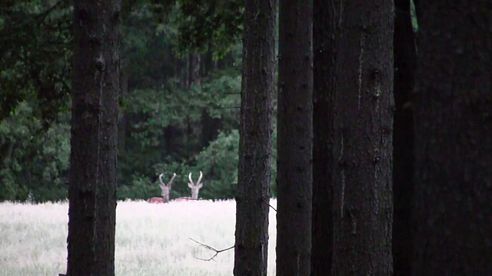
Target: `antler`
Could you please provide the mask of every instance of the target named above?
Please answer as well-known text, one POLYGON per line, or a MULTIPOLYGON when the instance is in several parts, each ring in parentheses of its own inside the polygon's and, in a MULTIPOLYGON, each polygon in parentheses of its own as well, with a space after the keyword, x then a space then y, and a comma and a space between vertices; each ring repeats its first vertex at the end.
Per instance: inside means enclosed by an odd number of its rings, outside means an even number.
POLYGON ((200 171, 200 175, 196 183, 194 183, 192 178, 192 174, 190 171, 188 178, 189 176, 189 181, 188 186, 191 190, 192 194, 192 199, 197 200, 199 191, 203 186, 203 185, 201 182, 203 175, 202 171, 200 171))
POLYGON ((190 185, 191 183, 193 186, 194 183, 192 179, 192 174, 190 171, 189 176, 190 185))
POLYGON ((162 172, 159 176, 159 180, 162 185, 166 185, 162 178, 163 178, 164 174, 162 172))
POLYGON ((201 182, 203 175, 202 171, 200 171, 200 175, 196 183, 196 185, 202 184, 201 183, 201 182))
POLYGON ((198 180, 195 183, 192 178, 192 174, 190 171, 189 176, 189 184, 193 186, 200 186, 201 188, 202 184, 201 181, 203 177, 203 173, 201 170, 200 173, 198 180))
POLYGON ((172 184, 176 176, 176 173, 173 173, 173 175, 168 184, 172 184))
POLYGON ((159 176, 159 180, 161 184, 161 185, 168 186, 172 185, 173 182, 176 176, 176 173, 173 173, 173 175, 170 180, 167 184, 163 181, 163 177, 164 175, 162 172, 159 176))

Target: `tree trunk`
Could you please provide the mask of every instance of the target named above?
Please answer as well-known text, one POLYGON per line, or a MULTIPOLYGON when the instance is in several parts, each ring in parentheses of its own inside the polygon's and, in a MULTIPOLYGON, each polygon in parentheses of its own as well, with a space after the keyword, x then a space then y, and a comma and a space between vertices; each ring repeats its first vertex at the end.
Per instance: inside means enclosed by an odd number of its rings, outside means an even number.
POLYGON ((334 214, 333 219, 334 230, 332 275, 392 275, 392 255, 391 251, 392 225, 392 165, 393 93, 393 0, 372 0, 355 2, 340 1, 338 8, 341 12, 337 21, 339 28, 336 63, 336 88, 334 100, 335 107, 334 124, 334 157, 336 162, 334 180, 334 214))
POLYGON ((313 145, 313 195, 312 240, 311 275, 329 275, 331 270, 333 241, 332 204, 334 162, 333 155, 333 100, 335 85, 335 47, 337 27, 335 11, 338 11, 336 1, 314 0, 313 32, 314 62, 314 73, 313 130, 314 134, 313 145))
POLYGON ((219 133, 220 129, 222 125, 222 120, 219 118, 214 118, 209 115, 206 109, 203 109, 201 116, 201 123, 200 148, 203 148, 208 146, 210 142, 216 139, 219 133))
POLYGON ((395 0, 395 6, 396 10, 394 42, 395 65, 394 72, 394 91, 396 108, 394 122, 394 134, 393 147, 394 163, 393 180, 394 202, 393 243, 394 274, 400 276, 410 275, 410 262, 412 241, 411 206, 413 201, 414 187, 413 181, 414 165, 414 147, 413 143, 414 131, 412 95, 414 87, 414 83, 416 59, 415 37, 412 26, 410 8, 410 0, 395 0))
POLYGON ((69 206, 68 261, 67 272, 69 276, 82 275, 114 275, 114 244, 116 196, 115 192, 116 180, 117 114, 117 97, 119 89, 119 54, 118 49, 119 37, 118 33, 120 1, 83 1, 74 2, 74 34, 75 44, 73 64, 72 103, 72 121, 70 170, 69 206))
POLYGON ((313 128, 312 124, 313 112, 312 90, 313 86, 312 25, 312 0, 281 0, 279 14, 279 80, 278 103, 278 168, 277 183, 278 187, 277 238, 277 264, 276 271, 277 275, 310 275, 310 269, 312 201, 312 148, 313 128))
POLYGON ((188 89, 190 87, 189 80, 189 73, 188 75, 189 69, 188 71, 189 65, 189 60, 188 56, 183 58, 179 58, 177 62, 177 72, 179 75, 179 84, 180 88, 188 89))
POLYGON ((246 0, 245 5, 245 26, 243 60, 243 76, 241 102, 241 117, 239 159, 238 181, 236 201, 237 203, 234 275, 267 275, 268 233, 269 194, 271 174, 272 137, 272 100, 274 87, 275 47, 276 0, 246 0))
POLYGON ((488 1, 436 1, 421 1, 421 10, 419 38, 419 54, 417 74, 417 87, 415 117, 416 125, 415 147, 416 169, 415 186, 415 224, 417 228, 414 242, 415 252, 412 269, 412 275, 492 275, 492 96, 492 3, 488 1))
POLYGON ((199 54, 194 53, 190 54, 189 53, 188 60, 188 83, 190 87, 196 85, 200 85, 201 81, 200 70, 201 58, 199 54))

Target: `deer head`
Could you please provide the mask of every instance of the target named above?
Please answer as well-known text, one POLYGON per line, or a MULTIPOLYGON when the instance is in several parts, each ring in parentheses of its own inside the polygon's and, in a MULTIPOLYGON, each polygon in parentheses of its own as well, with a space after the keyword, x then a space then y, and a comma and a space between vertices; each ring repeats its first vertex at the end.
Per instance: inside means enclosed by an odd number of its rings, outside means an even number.
POLYGON ((192 179, 192 174, 190 171, 189 176, 189 181, 188 186, 191 190, 192 196, 193 201, 198 199, 199 190, 203 187, 203 184, 201 182, 203 175, 202 171, 200 171, 200 175, 197 181, 195 183, 192 179))
POLYGON ((173 173, 173 175, 167 184, 164 182, 163 178, 164 174, 162 172, 159 176, 160 186, 161 190, 161 194, 164 202, 169 202, 170 198, 170 191, 172 187, 172 184, 176 176, 176 173, 173 173))

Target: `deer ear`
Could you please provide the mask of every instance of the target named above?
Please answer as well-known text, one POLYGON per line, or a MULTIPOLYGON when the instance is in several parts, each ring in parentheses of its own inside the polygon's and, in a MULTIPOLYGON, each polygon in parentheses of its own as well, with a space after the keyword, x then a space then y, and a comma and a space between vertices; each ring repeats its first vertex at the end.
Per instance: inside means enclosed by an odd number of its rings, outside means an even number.
POLYGON ((188 186, 190 189, 194 187, 193 186, 191 183, 188 183, 188 186))
POLYGON ((198 188, 202 188, 203 186, 203 184, 201 182, 198 186, 198 188))

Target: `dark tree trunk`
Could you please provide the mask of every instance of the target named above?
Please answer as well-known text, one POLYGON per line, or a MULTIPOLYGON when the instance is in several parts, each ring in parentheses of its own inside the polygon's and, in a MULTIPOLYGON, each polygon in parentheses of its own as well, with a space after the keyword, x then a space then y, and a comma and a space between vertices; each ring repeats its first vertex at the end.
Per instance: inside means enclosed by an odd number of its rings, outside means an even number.
POLYGON ((5 167, 9 166, 10 161, 13 153, 15 143, 11 141, 6 141, 5 144, 0 144, 0 163, 4 165, 5 167))
POLYGON ((415 113, 416 130, 415 143, 416 172, 415 185, 415 224, 417 228, 415 239, 415 252, 412 269, 412 275, 492 275, 492 111, 492 1, 452 1, 421 1, 421 10, 419 38, 419 51, 415 113))
POLYGON ((186 89, 190 87, 189 80, 188 68, 189 66, 189 58, 185 57, 183 58, 179 58, 177 62, 177 74, 179 74, 179 86, 182 88, 186 89))
POLYGON ((410 263, 412 240, 411 207, 413 200, 414 187, 413 180, 414 149, 413 142, 414 133, 413 120, 413 107, 411 97, 414 87, 414 81, 416 58, 415 37, 412 26, 410 8, 410 0, 395 0, 395 7, 396 12, 395 21, 394 48, 395 59, 394 74, 395 79, 394 84, 394 94, 396 107, 394 121, 394 134, 393 147, 394 163, 393 180, 394 202, 393 243, 394 274, 400 276, 410 275, 410 263))
POLYGON ((245 5, 245 26, 243 60, 243 76, 241 102, 241 115, 238 181, 236 201, 237 203, 234 275, 267 275, 268 233, 269 191, 271 175, 272 137, 272 100, 274 87, 275 47, 276 0, 246 0, 245 5))
POLYGON ((201 139, 200 144, 201 148, 208 146, 209 143, 215 139, 216 139, 221 127, 222 123, 221 119, 219 118, 214 118, 209 115, 206 109, 205 108, 202 112, 201 119, 201 139))
MULTIPOLYGON (((171 125, 168 125, 168 126, 164 128, 163 133, 165 143, 165 151, 166 155, 176 156, 181 150, 182 145, 178 142, 182 139, 179 139, 182 134, 180 130, 176 127, 171 125)), ((163 158, 166 156, 162 156, 163 158)))
POLYGON ((332 275, 392 275, 392 265, 391 241, 392 235, 392 167, 393 91, 393 0, 371 0, 367 1, 339 2, 338 8, 341 13, 337 21, 339 28, 336 63, 336 88, 334 100, 335 111, 334 134, 334 156, 336 164, 334 172, 334 211, 333 220, 334 230, 332 275))
POLYGON ((116 196, 115 191, 116 179, 117 117, 117 99, 119 88, 119 35, 118 31, 120 0, 104 1, 74 1, 74 30, 75 44, 73 64, 72 101, 72 121, 70 170, 69 208, 68 259, 67 273, 71 276, 80 275, 114 275, 114 241, 116 196))
POLYGON ((200 70, 201 58, 199 54, 193 53, 188 56, 188 83, 190 87, 194 85, 200 85, 201 81, 200 70))
POLYGON ((215 70, 216 70, 216 62, 213 57, 213 49, 212 51, 210 44, 209 47, 202 60, 202 69, 201 71, 203 72, 202 76, 207 76, 215 70))
POLYGON ((313 195, 312 240, 311 275, 330 275, 332 259, 333 237, 332 204, 334 162, 333 155, 333 100, 335 85, 335 61, 336 54, 335 47, 337 27, 336 21, 337 1, 314 0, 314 10, 313 24, 314 72, 313 130, 314 134, 313 145, 313 195))
POLYGON ((279 80, 278 103, 278 168, 277 183, 278 187, 277 238, 277 261, 276 271, 277 275, 310 275, 311 244, 312 192, 312 149, 313 127, 312 123, 313 113, 313 71, 312 38, 312 0, 281 0, 279 14, 279 80))

